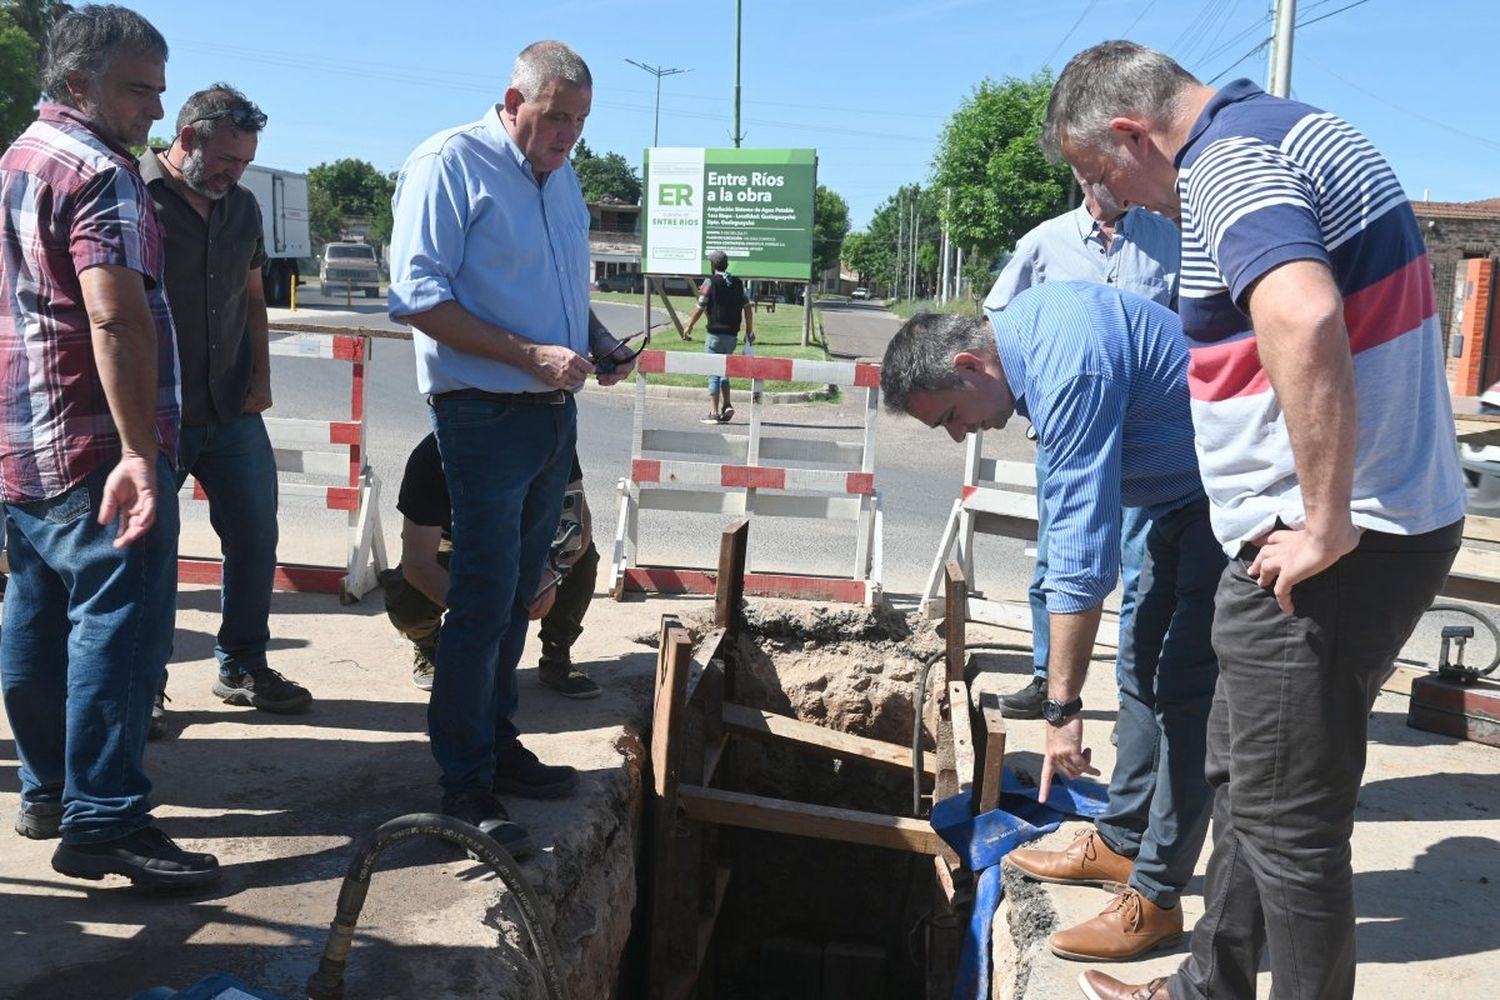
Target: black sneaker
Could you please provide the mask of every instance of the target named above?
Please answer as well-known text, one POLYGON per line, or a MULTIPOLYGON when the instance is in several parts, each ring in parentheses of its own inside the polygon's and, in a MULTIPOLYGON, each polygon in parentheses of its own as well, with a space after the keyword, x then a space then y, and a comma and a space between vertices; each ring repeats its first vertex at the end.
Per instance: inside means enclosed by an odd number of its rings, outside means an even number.
POLYGON ((21 808, 17 815, 14 826, 16 833, 28 839, 39 840, 54 839, 60 836, 60 825, 63 814, 63 804, 56 802, 37 802, 21 808))
POLYGON ((1002 717, 1012 719, 1038 719, 1042 717, 1042 707, 1047 697, 1047 680, 1045 676, 1034 677, 1026 686, 1014 692, 1000 697, 999 702, 1002 717))
POLYGON ((268 667, 257 667, 228 674, 221 673, 213 685, 212 691, 227 704, 254 708, 273 713, 292 713, 304 710, 313 701, 310 692, 302 686, 288 680, 277 671, 268 667))
POLYGON ((493 792, 535 799, 549 799, 563 797, 574 791, 579 783, 579 774, 573 767, 564 765, 545 765, 530 751, 517 741, 496 752, 496 773, 492 785, 493 792))
POLYGON ((98 880, 109 874, 123 875, 138 885, 154 887, 193 888, 210 884, 220 877, 218 860, 212 854, 184 851, 156 827, 148 826, 123 838, 95 844, 60 845, 52 857, 52 868, 60 874, 83 879, 98 880))
POLYGON ((414 653, 413 662, 412 680, 415 686, 424 691, 431 691, 435 674, 435 664, 431 657, 418 648, 414 653))
POLYGON ((493 793, 481 789, 444 794, 441 813, 471 824, 490 837, 514 857, 518 858, 532 851, 532 844, 528 831, 510 819, 506 810, 493 793))
POLYGON ((585 674, 566 660, 549 659, 543 658, 538 665, 538 675, 541 683, 565 697, 582 700, 596 698, 603 692, 600 686, 585 674))
POLYGON ((168 733, 164 702, 170 700, 163 689, 157 692, 153 702, 147 736, 148 742, 163 739, 168 733))

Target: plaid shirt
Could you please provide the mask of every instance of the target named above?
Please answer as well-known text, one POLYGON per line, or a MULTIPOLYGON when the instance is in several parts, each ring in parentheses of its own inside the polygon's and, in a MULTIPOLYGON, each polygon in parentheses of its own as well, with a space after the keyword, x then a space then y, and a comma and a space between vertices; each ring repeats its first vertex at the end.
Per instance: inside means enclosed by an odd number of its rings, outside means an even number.
POLYGON ((39 117, 0 157, 0 501, 16 503, 55 497, 70 490, 101 465, 118 459, 120 442, 98 371, 78 274, 97 265, 119 265, 141 273, 156 329, 158 350, 156 437, 163 452, 175 462, 180 416, 175 338, 163 282, 163 235, 150 198, 130 153, 105 137, 76 110, 43 103, 39 117))

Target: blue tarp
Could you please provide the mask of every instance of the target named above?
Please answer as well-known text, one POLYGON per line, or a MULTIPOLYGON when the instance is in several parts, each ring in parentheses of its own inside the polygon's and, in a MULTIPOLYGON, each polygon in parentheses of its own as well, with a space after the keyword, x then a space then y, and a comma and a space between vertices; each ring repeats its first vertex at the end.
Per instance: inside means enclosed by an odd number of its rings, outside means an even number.
POLYGON ((1057 829, 1065 818, 1072 816, 1095 818, 1103 813, 1107 802, 1107 787, 1095 781, 1055 778, 1046 804, 1036 801, 1037 789, 1024 787, 1009 768, 1004 770, 999 807, 976 817, 971 815, 971 795, 966 792, 935 803, 930 817, 933 828, 977 876, 972 917, 963 946, 953 1000, 987 1000, 989 992, 992 923, 1003 894, 999 862, 1012 849, 1057 829))

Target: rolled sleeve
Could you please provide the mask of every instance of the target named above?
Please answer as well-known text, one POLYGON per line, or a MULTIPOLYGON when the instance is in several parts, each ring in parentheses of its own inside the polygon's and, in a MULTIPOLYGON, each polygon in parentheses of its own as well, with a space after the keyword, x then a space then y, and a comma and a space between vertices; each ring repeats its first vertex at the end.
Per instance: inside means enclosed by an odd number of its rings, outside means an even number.
POLYGON ((69 232, 69 255, 78 274, 91 267, 105 265, 125 267, 142 274, 150 288, 157 280, 150 268, 150 241, 154 238, 155 214, 143 182, 128 169, 109 169, 102 171, 81 189, 74 206, 69 232))
POLYGON ((388 295, 388 313, 394 320, 426 312, 446 301, 453 300, 452 278, 462 267, 469 210, 466 181, 459 167, 444 156, 435 153, 414 159, 402 172, 392 201, 391 273, 388 295))
POLYGON ((1049 565, 1045 583, 1048 611, 1056 613, 1079 613, 1099 606, 1114 587, 1119 574, 1120 493, 1125 390, 1115 380, 1093 375, 1079 375, 1044 396, 1043 405, 1032 410, 1049 462, 1044 489, 1050 517, 1047 539, 1049 565))
POLYGON ((1017 246, 1015 253, 1005 265, 984 301, 984 309, 991 311, 1003 311, 1017 295, 1044 280, 1044 276, 1041 272, 1041 264, 1035 245, 1024 239, 1017 246))

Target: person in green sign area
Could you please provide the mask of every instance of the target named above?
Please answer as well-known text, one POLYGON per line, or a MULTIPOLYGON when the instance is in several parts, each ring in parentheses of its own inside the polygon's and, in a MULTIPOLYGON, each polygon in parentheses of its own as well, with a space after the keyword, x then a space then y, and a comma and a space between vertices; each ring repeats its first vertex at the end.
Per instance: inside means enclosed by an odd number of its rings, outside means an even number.
MULTIPOLYGON (((728 256, 723 250, 715 250, 708 255, 713 274, 700 287, 698 302, 683 331, 683 338, 690 341, 692 330, 698 319, 708 312, 705 352, 726 355, 732 354, 736 347, 742 316, 747 344, 754 345, 753 308, 742 281, 728 272, 728 256)), ((705 423, 728 423, 735 413, 730 400, 730 379, 726 376, 711 375, 707 381, 711 412, 701 420, 705 423)))

